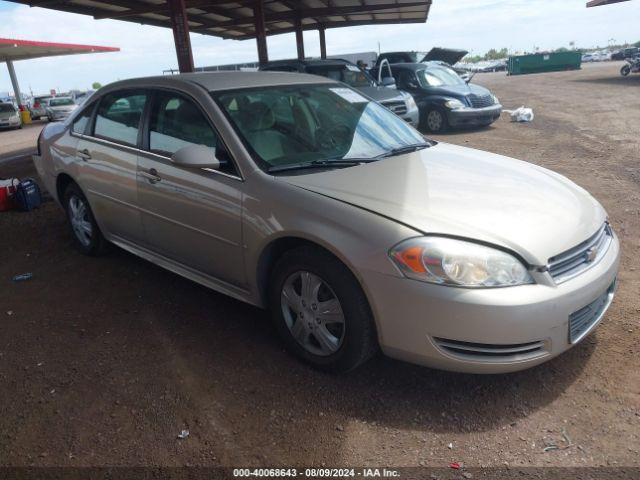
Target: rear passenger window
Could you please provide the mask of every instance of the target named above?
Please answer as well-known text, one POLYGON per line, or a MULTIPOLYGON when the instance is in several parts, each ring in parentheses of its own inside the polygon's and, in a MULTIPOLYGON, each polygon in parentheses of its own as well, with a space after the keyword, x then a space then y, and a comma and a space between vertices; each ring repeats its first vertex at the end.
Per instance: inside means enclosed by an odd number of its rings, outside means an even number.
POLYGON ((124 92, 117 92, 106 95, 102 100, 97 111, 94 131, 95 136, 107 139, 119 143, 136 146, 137 142, 140 120, 146 101, 146 95, 141 93, 124 92))
POLYGON ((150 122, 150 129, 149 146, 151 151, 161 155, 170 156, 181 148, 191 145, 202 145, 213 148, 217 145, 216 135, 207 120, 194 103, 180 96, 169 93, 160 93, 155 100, 150 122))
POLYGON ((85 134, 95 106, 94 104, 87 107, 76 119, 73 123, 72 128, 72 132, 80 134, 85 134))

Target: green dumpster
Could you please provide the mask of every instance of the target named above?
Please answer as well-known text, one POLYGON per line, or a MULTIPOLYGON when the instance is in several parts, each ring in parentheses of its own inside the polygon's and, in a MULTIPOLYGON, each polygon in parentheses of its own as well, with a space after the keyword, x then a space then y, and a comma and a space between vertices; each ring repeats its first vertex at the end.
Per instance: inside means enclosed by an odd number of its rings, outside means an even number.
POLYGON ((510 57, 508 63, 508 75, 514 75, 557 71, 572 70, 576 70, 581 68, 582 54, 579 52, 557 52, 555 53, 544 53, 514 56, 510 57))

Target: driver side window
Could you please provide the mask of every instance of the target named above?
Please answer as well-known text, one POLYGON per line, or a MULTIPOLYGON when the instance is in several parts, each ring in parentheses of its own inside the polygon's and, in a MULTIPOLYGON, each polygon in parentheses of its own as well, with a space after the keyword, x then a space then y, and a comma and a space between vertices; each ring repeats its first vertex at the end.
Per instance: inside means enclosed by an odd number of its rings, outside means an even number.
POLYGON ((218 141, 217 135, 204 115, 194 102, 178 94, 170 92, 159 92, 156 96, 152 106, 149 127, 149 151, 169 158, 176 152, 182 148, 193 145, 201 145, 216 149, 216 155, 220 161, 221 166, 220 170, 226 173, 236 174, 235 169, 230 159, 224 157, 226 152, 224 145, 218 141))

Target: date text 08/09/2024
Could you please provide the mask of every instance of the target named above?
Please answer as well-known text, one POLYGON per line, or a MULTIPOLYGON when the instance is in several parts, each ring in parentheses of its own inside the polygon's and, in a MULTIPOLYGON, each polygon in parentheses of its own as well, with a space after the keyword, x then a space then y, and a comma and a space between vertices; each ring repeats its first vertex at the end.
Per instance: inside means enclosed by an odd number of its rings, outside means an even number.
POLYGON ((356 477, 371 478, 392 478, 401 476, 397 470, 382 468, 364 468, 360 469, 346 468, 307 468, 303 469, 287 468, 258 468, 256 469, 233 469, 233 476, 237 478, 248 477, 270 477, 274 478, 289 477, 293 478, 297 477, 310 478, 352 478, 356 477))

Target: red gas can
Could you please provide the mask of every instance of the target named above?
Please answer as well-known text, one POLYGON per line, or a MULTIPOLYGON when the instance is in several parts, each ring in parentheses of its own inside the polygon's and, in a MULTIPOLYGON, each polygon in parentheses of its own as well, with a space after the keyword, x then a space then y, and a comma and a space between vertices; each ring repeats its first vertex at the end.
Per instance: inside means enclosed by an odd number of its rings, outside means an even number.
POLYGON ((15 186, 20 182, 16 179, 8 179, 6 180, 0 180, 0 211, 4 211, 9 210, 13 208, 13 196, 16 190, 15 186))

